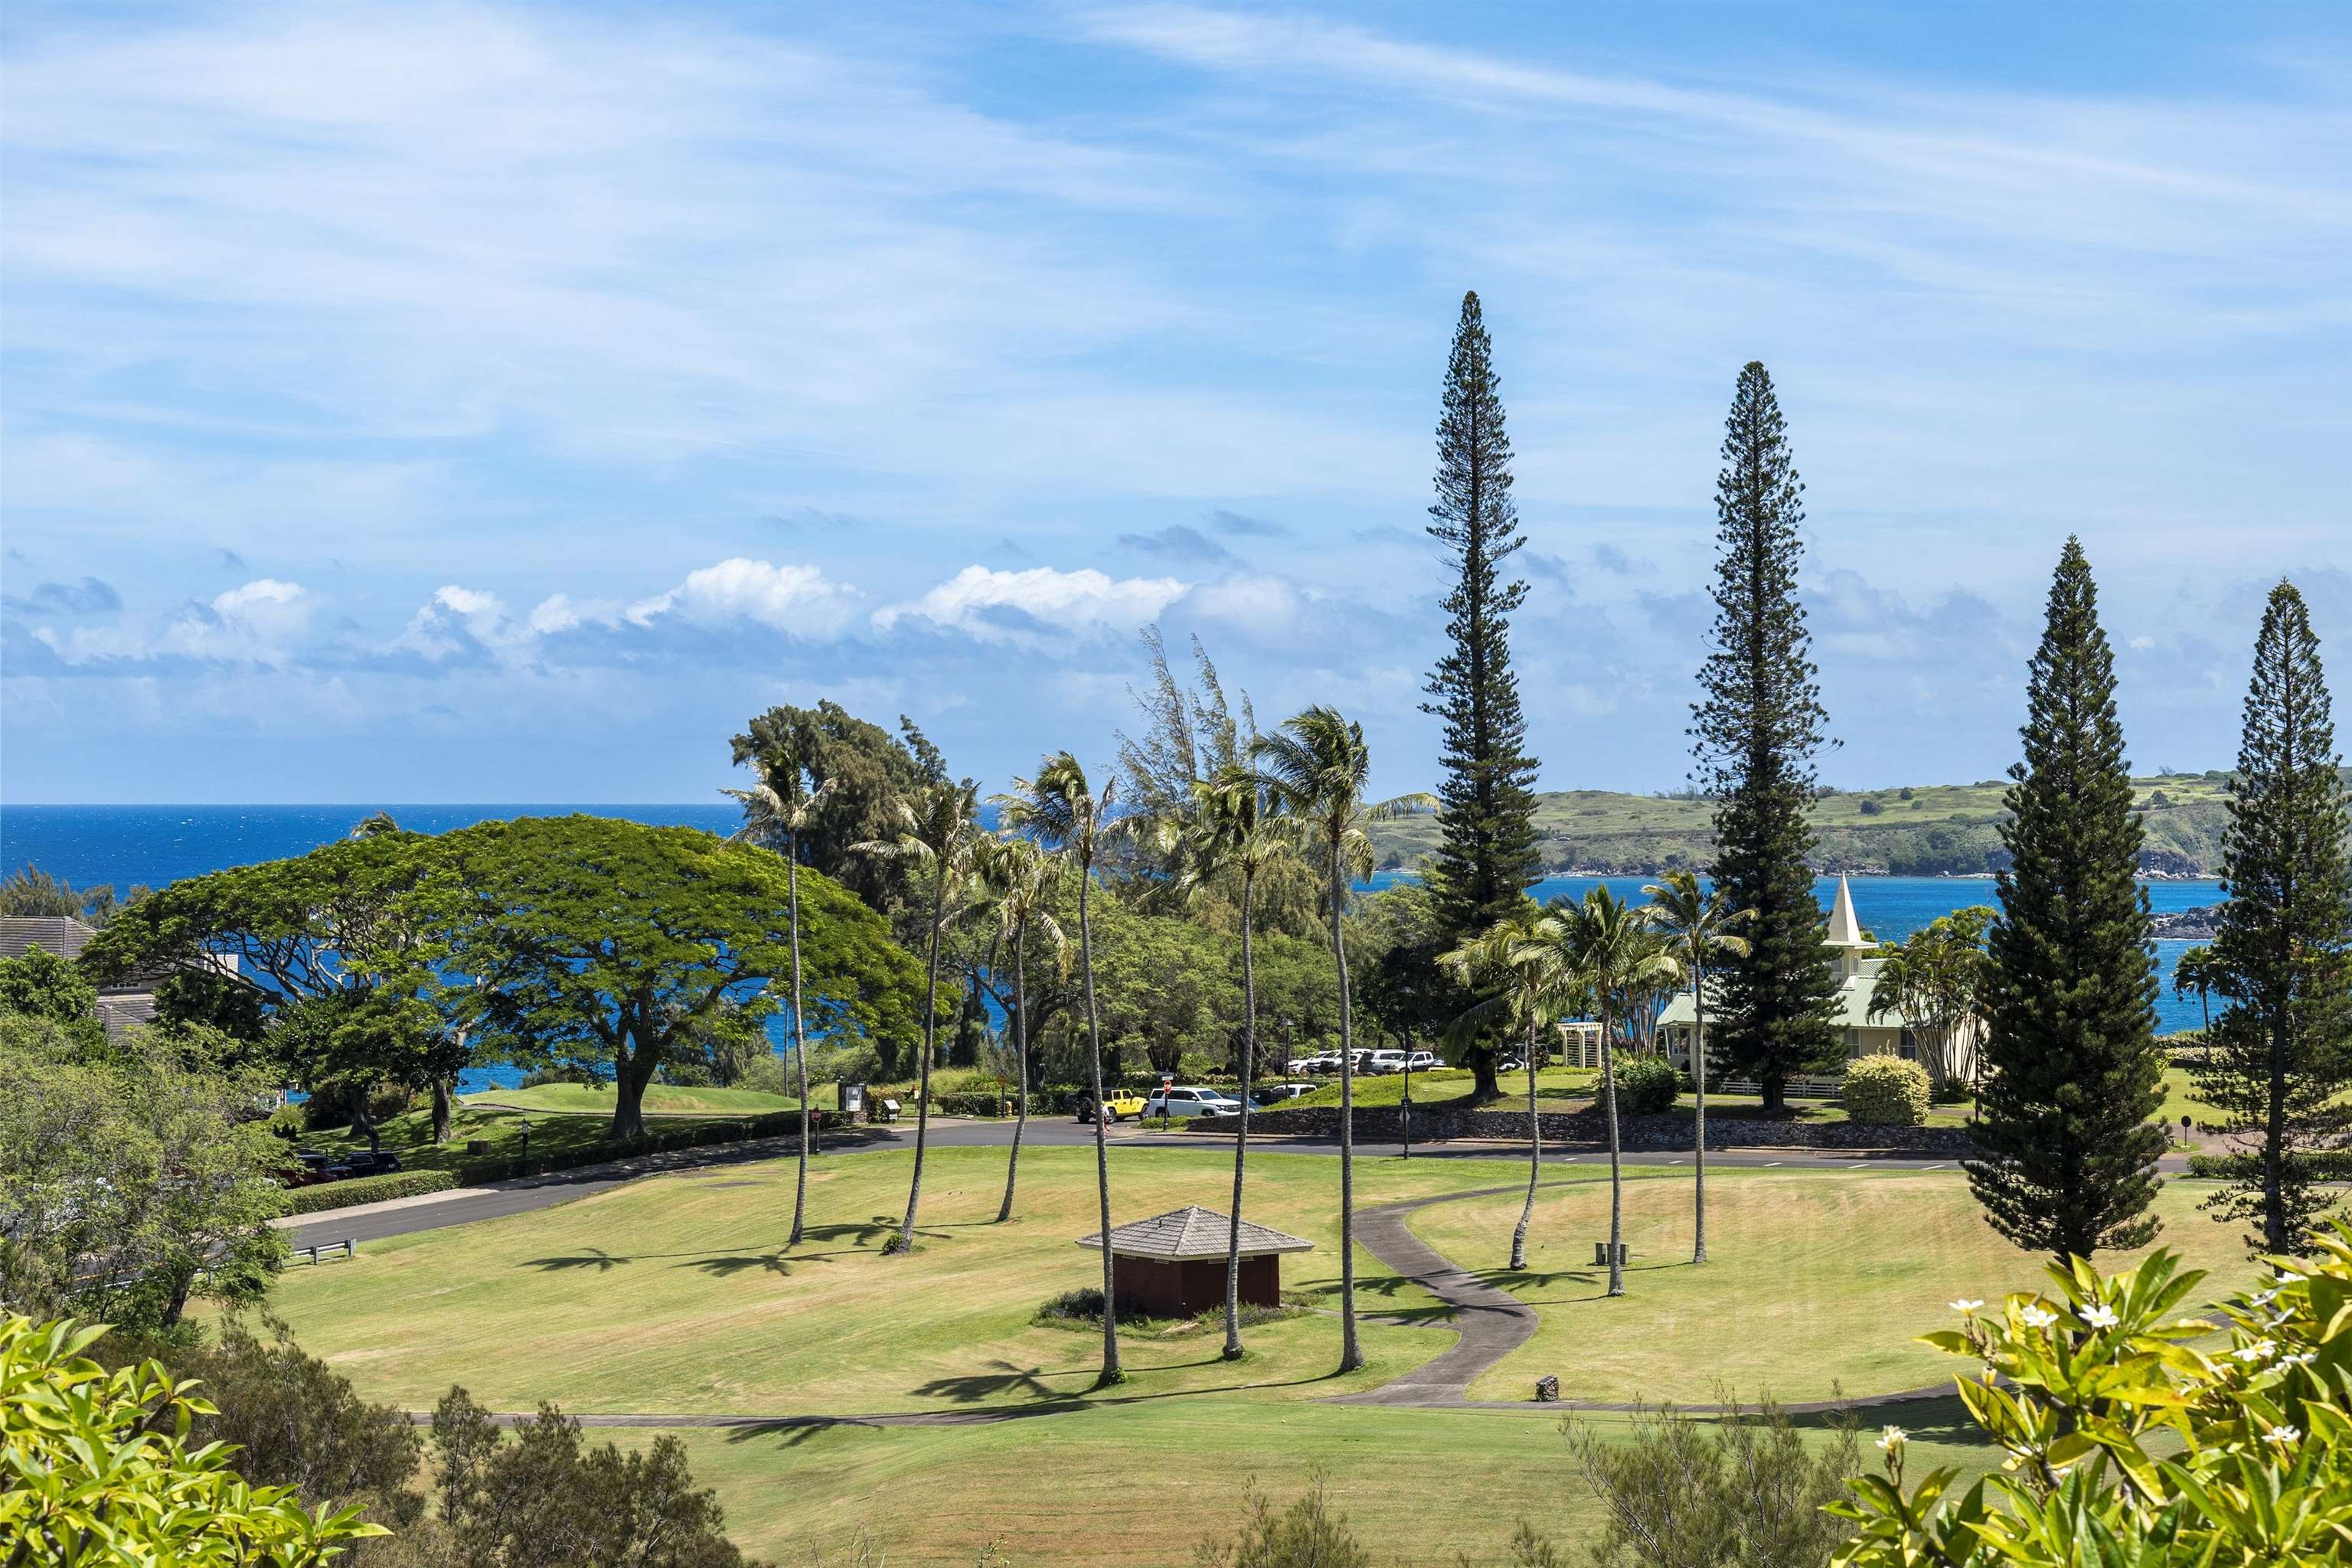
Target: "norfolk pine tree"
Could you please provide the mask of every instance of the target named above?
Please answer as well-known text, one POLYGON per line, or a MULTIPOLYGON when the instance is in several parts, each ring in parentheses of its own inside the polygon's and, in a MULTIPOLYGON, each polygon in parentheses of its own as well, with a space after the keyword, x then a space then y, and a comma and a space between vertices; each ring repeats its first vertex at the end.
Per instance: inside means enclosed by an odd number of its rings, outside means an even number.
POLYGON ((2336 1099, 2352 1079, 2352 869, 2347 860, 2347 812, 2317 640, 2300 593, 2284 582, 2272 591, 2258 638, 2231 801, 2221 873, 2227 892, 2206 969, 2211 988, 2227 1001, 2207 1030, 2207 1051, 2195 1077, 2200 1099, 2221 1113, 2209 1130, 2229 1133, 2251 1168, 2204 1204, 2219 1218, 2253 1224, 2248 1243, 2258 1254, 2305 1252, 2335 1194, 2315 1184, 2306 1152, 2340 1143, 2352 1123, 2352 1109, 2336 1099))
POLYGON ((2116 708, 2112 650, 2097 618, 2095 584, 2079 542, 2067 541, 2049 597, 2045 634, 2030 665, 2023 762, 2012 765, 2001 837, 2013 862, 1997 879, 2002 914, 1990 929, 1985 1058, 1991 1073, 1979 1094, 1975 1157, 1965 1169, 1992 1226, 2021 1247, 2066 1259, 2146 1245, 2160 1227, 2146 1212, 2159 1184, 2154 1170, 2167 1140, 2153 1121, 2164 1101, 2162 1055, 2154 1042, 2156 980, 2145 896, 2135 880, 2142 838, 2116 708))
MULTIPOLYGON (((1537 760, 1525 752, 1526 725, 1510 658, 1508 616, 1525 600, 1527 584, 1504 576, 1505 563, 1523 545, 1512 500, 1511 450, 1478 297, 1465 296, 1442 394, 1435 491, 1427 531, 1442 544, 1457 580, 1444 602, 1451 646, 1429 678, 1423 710, 1442 720, 1444 777, 1438 787, 1440 842, 1429 876, 1446 946, 1465 944, 1511 915, 1541 870, 1533 820, 1537 760)), ((1468 1056, 1482 1096, 1497 1093, 1491 1041, 1468 1056)))
POLYGON ((1731 908, 1749 910, 1745 952, 1723 954, 1712 973, 1717 994, 1716 1058, 1729 1073, 1758 1081, 1768 1114, 1781 1111, 1789 1077, 1838 1068, 1845 1054, 1832 1021, 1838 982, 1809 862, 1815 842, 1806 816, 1816 788, 1811 757, 1823 743, 1827 715, 1820 702, 1804 610, 1796 595, 1802 494, 1770 379, 1761 363, 1750 362, 1740 374, 1722 448, 1717 498, 1719 553, 1710 651, 1699 676, 1704 700, 1693 705, 1696 780, 1715 801, 1716 857, 1710 879, 1731 908))

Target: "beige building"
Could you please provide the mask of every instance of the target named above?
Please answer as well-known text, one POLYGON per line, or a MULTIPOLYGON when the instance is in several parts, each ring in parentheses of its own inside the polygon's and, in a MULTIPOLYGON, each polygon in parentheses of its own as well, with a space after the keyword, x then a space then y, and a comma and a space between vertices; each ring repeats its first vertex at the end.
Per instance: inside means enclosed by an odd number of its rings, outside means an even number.
MULTIPOLYGON (((1920 1054, 1910 1020, 1898 1012, 1871 1016, 1882 960, 1877 955, 1877 944, 1864 934, 1846 879, 1841 876, 1824 941, 1836 955, 1839 977, 1836 1025, 1842 1031, 1848 1058, 1884 1053, 1918 1060, 1920 1054)), ((1696 1029, 1694 994, 1686 990, 1675 997, 1660 1016, 1658 1031, 1672 1061, 1687 1071, 1696 1029)), ((1979 1068, 1976 1043, 1982 1026, 1972 1020, 1963 1026, 1964 1037, 1956 1054, 1959 1076, 1973 1079, 1979 1068)))

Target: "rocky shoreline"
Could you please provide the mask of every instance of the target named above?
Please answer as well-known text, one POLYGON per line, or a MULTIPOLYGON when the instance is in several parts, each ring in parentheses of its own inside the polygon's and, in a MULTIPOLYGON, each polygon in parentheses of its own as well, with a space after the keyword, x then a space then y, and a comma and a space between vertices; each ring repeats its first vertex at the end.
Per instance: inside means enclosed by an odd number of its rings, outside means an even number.
POLYGON ((2211 941, 2216 935, 2221 906, 2209 905, 2155 914, 2151 919, 2150 936, 2161 940, 2211 941))

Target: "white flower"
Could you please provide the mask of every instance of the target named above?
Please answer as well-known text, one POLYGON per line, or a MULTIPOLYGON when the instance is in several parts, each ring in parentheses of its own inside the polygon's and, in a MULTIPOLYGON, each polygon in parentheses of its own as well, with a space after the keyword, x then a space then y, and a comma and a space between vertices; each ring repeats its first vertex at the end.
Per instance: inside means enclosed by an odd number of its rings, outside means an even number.
POLYGON ((2115 1327, 2119 1320, 2117 1314, 2112 1307, 2103 1302, 2084 1310, 2081 1315, 2084 1322, 2095 1329, 2107 1329, 2115 1327))
POLYGON ((2033 1305, 2028 1305, 2021 1310, 2021 1318, 2031 1328, 2038 1330, 2048 1328, 2057 1321, 2056 1313, 2033 1305))
POLYGON ((2292 1426, 2281 1426, 2271 1430, 2266 1436, 2268 1440, 2283 1445, 2290 1445, 2299 1440, 2302 1435, 2298 1428, 2292 1426))
POLYGON ((1906 1433, 1899 1426, 1889 1425, 1885 1426, 1876 1446, 1883 1451, 1893 1453, 1901 1447, 1906 1439, 1906 1433))
POLYGON ((2277 1297, 2279 1291, 2274 1289, 2263 1292, 2252 1299, 2251 1306, 2257 1309, 2265 1307, 2277 1297))
POLYGON ((1950 1310, 1965 1314, 1972 1314, 1984 1306, 1983 1300, 1962 1299, 1948 1303, 1950 1310))
POLYGON ((2309 1364, 2315 1359, 2315 1352, 2306 1351, 2287 1355, 2281 1358, 2282 1364, 2298 1366, 2309 1364))
POLYGON ((2252 1363, 2270 1360, 2276 1352, 2277 1347, 2273 1341, 2265 1338, 2251 1345, 2242 1347, 2231 1352, 2235 1358, 2242 1363, 2252 1363))
POLYGON ((2283 1270, 2276 1277, 2278 1285, 2283 1286, 2304 1281, 2305 1277, 2296 1272, 2283 1270))

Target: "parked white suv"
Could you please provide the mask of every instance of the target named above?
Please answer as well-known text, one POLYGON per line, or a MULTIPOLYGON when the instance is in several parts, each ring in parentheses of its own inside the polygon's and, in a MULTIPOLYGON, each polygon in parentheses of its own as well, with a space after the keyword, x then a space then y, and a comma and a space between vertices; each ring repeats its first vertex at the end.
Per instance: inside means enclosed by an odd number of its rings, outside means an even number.
POLYGON ((1415 1072, 1432 1070, 1444 1067, 1444 1061, 1433 1052, 1423 1049, 1412 1052, 1409 1058, 1409 1069, 1415 1072))
POLYGON ((1359 1070, 1370 1075, 1388 1075, 1401 1073, 1405 1070, 1409 1054, 1402 1050, 1382 1049, 1371 1051, 1359 1066, 1359 1070))
POLYGON ((1188 1118, 1207 1114, 1239 1114, 1239 1102, 1217 1089, 1198 1086, 1179 1086, 1161 1090, 1154 1090, 1147 1102, 1144 1114, 1147 1118, 1166 1116, 1188 1118))

